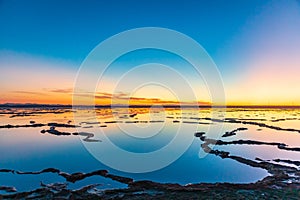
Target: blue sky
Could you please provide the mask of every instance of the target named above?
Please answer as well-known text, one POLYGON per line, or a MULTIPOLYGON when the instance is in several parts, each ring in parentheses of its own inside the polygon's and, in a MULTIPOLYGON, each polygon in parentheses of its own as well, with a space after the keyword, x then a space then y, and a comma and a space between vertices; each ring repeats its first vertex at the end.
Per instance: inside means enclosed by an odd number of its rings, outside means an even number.
POLYGON ((98 43, 111 36, 125 30, 140 27, 155 26, 169 28, 185 33, 199 42, 214 57, 221 48, 236 35, 245 24, 249 18, 261 10, 267 1, 254 0, 248 1, 243 0, 227 1, 218 0, 206 1, 201 1, 194 0, 190 1, 154 0, 153 1, 147 0, 142 1, 138 0, 85 1, 81 0, 71 1, 47 0, 30 0, 26 1, 10 0, 2 0, 0 3, 0 17, 1 31, 0 44, 1 49, 5 49, 33 54, 72 60, 76 62, 81 62, 86 56, 98 43))
MULTIPOLYGON (((224 81, 225 90, 230 102, 257 103, 266 103, 286 95, 286 103, 300 102, 300 96, 296 94, 299 88, 293 86, 288 93, 282 92, 285 88, 296 84, 295 78, 299 75, 299 67, 300 61, 297 54, 300 50, 300 2, 296 0, 279 0, 275 1, 267 0, 210 0, 187 0, 183 1, 175 0, 105 0, 101 1, 65 0, 29 0, 25 1, 15 0, 0 0, 0 68, 9 74, 9 68, 20 71, 26 68, 29 74, 31 69, 37 71, 33 66, 38 66, 51 74, 51 69, 66 75, 69 82, 66 87, 72 87, 71 83, 81 63, 91 50, 102 41, 118 33, 129 29, 143 27, 162 27, 172 29, 186 34, 202 45, 213 59, 217 65, 224 81), (246 99, 266 93, 268 97, 263 96, 252 101, 246 99), (279 77, 285 83, 283 87, 276 84, 279 77), (276 76, 265 78, 271 72, 276 72, 276 76), (263 86, 261 90, 257 91, 257 86, 263 86)), ((15 87, 6 77, 0 77, 2 81, 0 89, 6 92, 23 89, 15 87)), ((39 90, 31 84, 23 90, 39 90)), ((59 87, 45 84, 41 88, 46 89, 59 87)), ((23 77, 19 76, 10 79, 28 81, 23 77)), ((142 54, 139 59, 144 59, 142 54)))

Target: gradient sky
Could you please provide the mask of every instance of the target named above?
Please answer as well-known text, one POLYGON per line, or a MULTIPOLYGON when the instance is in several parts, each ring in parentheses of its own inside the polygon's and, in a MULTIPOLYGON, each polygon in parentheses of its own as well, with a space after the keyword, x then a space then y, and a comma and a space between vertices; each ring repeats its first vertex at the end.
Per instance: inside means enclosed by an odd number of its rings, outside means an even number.
MULTIPOLYGON (((82 62, 92 49, 102 41, 115 34, 129 29, 143 27, 162 27, 172 29, 183 33, 191 37, 203 46, 217 65, 223 79, 227 104, 272 105, 300 105, 300 87, 299 83, 300 71, 300 1, 292 0, 263 1, 259 0, 231 0, 227 1, 215 0, 208 1, 187 0, 183 1, 169 0, 134 0, 88 1, 30 0, 26 1, 10 0, 0 0, 0 103, 12 102, 19 103, 57 103, 68 104, 72 102, 72 90, 77 71, 82 62)), ((191 70, 175 56, 162 52, 137 52, 124 58, 120 58, 106 75, 104 82, 105 87, 99 89, 99 104, 103 93, 112 93, 114 83, 118 80, 121 74, 126 72, 137 63, 152 61, 158 62, 166 60, 188 79, 190 79, 198 101, 209 103, 210 99, 202 80, 195 79, 191 70)), ((138 98, 149 98, 150 102, 160 99, 164 101, 172 101, 177 99, 170 92, 156 86, 148 86, 130 94, 123 91, 117 91, 121 94, 138 98)))

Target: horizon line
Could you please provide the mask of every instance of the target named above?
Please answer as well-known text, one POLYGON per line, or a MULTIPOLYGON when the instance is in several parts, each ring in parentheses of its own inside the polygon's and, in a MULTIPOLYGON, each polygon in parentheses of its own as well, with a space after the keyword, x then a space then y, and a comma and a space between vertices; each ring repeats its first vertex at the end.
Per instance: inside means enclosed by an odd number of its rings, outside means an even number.
POLYGON ((134 104, 130 105, 118 104, 111 104, 101 105, 97 104, 93 105, 83 105, 61 104, 51 104, 29 103, 2 103, 0 106, 2 108, 6 107, 15 108, 32 108, 47 107, 51 107, 53 108, 58 107, 63 108, 84 107, 106 108, 127 108, 125 107, 134 108, 146 108, 155 107, 174 108, 178 108, 182 107, 187 108, 196 108, 194 107, 203 108, 300 108, 300 105, 234 105, 230 104, 226 105, 196 105, 198 104, 193 105, 189 105, 183 104, 184 105, 176 104, 168 104, 162 105, 148 104, 140 105, 134 104))

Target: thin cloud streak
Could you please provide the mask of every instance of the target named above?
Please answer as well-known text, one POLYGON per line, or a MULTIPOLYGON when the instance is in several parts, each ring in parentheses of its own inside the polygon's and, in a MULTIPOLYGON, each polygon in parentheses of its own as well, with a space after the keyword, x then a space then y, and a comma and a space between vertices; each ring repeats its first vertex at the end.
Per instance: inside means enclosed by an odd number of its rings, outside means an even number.
POLYGON ((210 104, 212 103, 203 101, 193 102, 183 102, 177 101, 165 100, 157 98, 153 98, 139 97, 129 96, 129 94, 122 93, 118 93, 114 94, 103 92, 98 92, 94 94, 93 94, 89 92, 86 93, 82 92, 84 93, 79 93, 73 94, 73 97, 79 97, 94 98, 97 105, 98 104, 102 104, 104 103, 102 102, 107 102, 103 104, 153 104, 164 104, 162 105, 170 104, 174 104, 179 105, 177 104, 188 105, 198 105, 196 104, 203 105, 212 105, 210 104))

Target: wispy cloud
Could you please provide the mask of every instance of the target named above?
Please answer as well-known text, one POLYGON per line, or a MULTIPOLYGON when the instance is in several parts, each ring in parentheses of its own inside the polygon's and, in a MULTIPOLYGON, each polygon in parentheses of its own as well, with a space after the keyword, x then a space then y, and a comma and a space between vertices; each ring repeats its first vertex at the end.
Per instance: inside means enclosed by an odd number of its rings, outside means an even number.
MULTIPOLYGON (((0 81, 0 89, 7 94, 0 99, 1 102, 16 102, 49 103, 57 103, 68 104, 72 103, 72 97, 76 96, 88 99, 89 98, 95 98, 97 104, 108 104, 112 103, 119 104, 127 103, 134 104, 177 104, 180 102, 172 101, 167 97, 162 97, 152 98, 147 93, 143 94, 136 95, 129 94, 123 91, 119 91, 114 93, 106 91, 112 91, 112 87, 114 86, 114 82, 107 81, 103 83, 104 89, 95 93, 90 91, 82 91, 78 89, 79 93, 73 94, 73 88, 77 67, 67 62, 54 59, 7 51, 0 51, 0 64, 1 68, 0 81)), ((191 102, 181 102, 180 103, 188 104, 191 102)), ((154 93, 163 93, 161 91, 154 93)))
POLYGON ((73 89, 72 88, 69 88, 65 89, 46 89, 50 92, 57 93, 72 93, 73 91, 73 89))
POLYGON ((112 104, 145 104, 143 105, 160 104, 164 105, 171 104, 194 105, 198 104, 201 105, 211 105, 211 103, 210 102, 202 101, 194 102, 196 101, 190 102, 176 101, 160 99, 161 98, 154 98, 140 97, 130 96, 130 94, 128 94, 120 92, 112 94, 113 93, 102 92, 98 92, 93 94, 91 93, 78 93, 74 94, 74 96, 81 97, 94 98, 99 101, 96 101, 96 104, 100 104, 106 102, 107 105, 107 101, 108 102, 112 104))
POLYGON ((49 95, 46 93, 40 92, 28 91, 24 91, 18 90, 20 91, 12 91, 12 93, 23 94, 38 95, 49 95))

